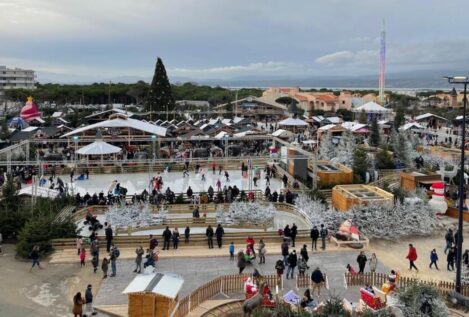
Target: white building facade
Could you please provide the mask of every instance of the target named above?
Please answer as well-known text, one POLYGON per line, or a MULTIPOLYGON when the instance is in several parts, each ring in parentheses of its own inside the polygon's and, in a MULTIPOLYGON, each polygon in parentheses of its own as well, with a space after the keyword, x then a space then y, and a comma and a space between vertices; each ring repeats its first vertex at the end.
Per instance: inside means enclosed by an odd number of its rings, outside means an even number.
POLYGON ((8 68, 5 66, 0 66, 0 96, 4 94, 4 90, 13 89, 35 89, 35 85, 36 81, 35 80, 36 76, 34 71, 30 70, 15 68, 8 68))

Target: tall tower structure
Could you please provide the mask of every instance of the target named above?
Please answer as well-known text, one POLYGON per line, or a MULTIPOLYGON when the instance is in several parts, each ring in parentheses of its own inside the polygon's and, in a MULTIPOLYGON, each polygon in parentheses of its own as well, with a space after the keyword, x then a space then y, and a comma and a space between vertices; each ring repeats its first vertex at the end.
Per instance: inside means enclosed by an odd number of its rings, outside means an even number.
POLYGON ((383 18, 380 44, 380 48, 379 69, 379 96, 381 104, 384 106, 385 102, 385 91, 384 93, 385 85, 385 68, 386 46, 386 40, 385 23, 383 18))

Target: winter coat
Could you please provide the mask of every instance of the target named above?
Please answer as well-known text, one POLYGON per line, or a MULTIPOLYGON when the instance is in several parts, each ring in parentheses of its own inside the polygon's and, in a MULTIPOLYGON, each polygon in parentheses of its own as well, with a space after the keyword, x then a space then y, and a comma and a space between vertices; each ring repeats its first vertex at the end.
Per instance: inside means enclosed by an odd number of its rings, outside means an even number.
POLYGON ((214 233, 213 228, 207 228, 206 231, 206 236, 209 238, 213 238, 214 233))
POLYGON ((377 267, 378 261, 376 257, 371 257, 369 260, 370 270, 372 271, 376 271, 377 267))
POLYGON ((238 257, 238 261, 237 264, 238 268, 245 268, 246 266, 246 262, 244 256, 240 256, 242 257, 238 257))
POLYGON ((449 250, 447 254, 447 262, 453 262, 455 258, 455 252, 453 250, 449 250))
POLYGON ((105 230, 105 234, 107 242, 108 241, 113 240, 113 232, 112 228, 108 227, 105 230))
POLYGON ((73 309, 72 311, 74 315, 82 315, 83 313, 83 307, 82 307, 85 302, 81 297, 80 299, 74 300, 74 304, 73 309))
POLYGON ((328 230, 326 228, 322 228, 320 231, 320 234, 321 238, 326 238, 328 234, 328 230))
POLYGON ((297 226, 295 225, 293 225, 291 229, 291 237, 294 239, 297 235, 297 226))
POLYGON ((93 297, 92 290, 89 288, 87 288, 85 292, 85 303, 92 303, 93 299, 93 297))
POLYGON ((285 227, 284 230, 284 236, 287 237, 291 237, 291 229, 289 227, 285 227))
POLYGON ((276 263, 275 268, 277 272, 278 276, 279 275, 283 274, 285 267, 285 266, 282 260, 278 260, 276 263))
POLYGON ((219 228, 218 226, 215 232, 216 237, 219 238, 220 238, 224 235, 224 231, 223 227, 220 226, 219 228))
POLYGON ((310 235, 311 239, 316 240, 319 238, 319 230, 316 228, 312 228, 314 229, 311 229, 310 235))
POLYGON ((105 271, 105 274, 108 270, 109 260, 107 260, 106 258, 102 260, 102 264, 101 267, 104 273, 105 271))
POLYGON ((431 262, 435 262, 438 261, 438 257, 437 253, 432 251, 430 255, 430 258, 431 262))
POLYGON ((289 247, 288 242, 283 242, 281 246, 282 256, 288 256, 289 254, 289 247))
POLYGON ((409 248, 408 254, 406 258, 410 261, 416 261, 417 259, 417 252, 415 247, 410 247, 412 248, 409 248))
POLYGON ((297 265, 298 260, 297 255, 296 253, 291 253, 288 257, 288 262, 291 267, 296 267, 297 265))
POLYGON ((311 277, 312 282, 316 283, 316 284, 324 282, 324 277, 322 273, 319 269, 317 269, 312 272, 311 277))
POLYGON ((136 262, 137 264, 141 264, 144 252, 144 250, 142 249, 137 249, 136 252, 137 256, 136 257, 136 262))
POLYGON ((162 235, 165 241, 169 241, 171 238, 172 234, 170 230, 169 229, 165 229, 162 235))
POLYGON ((358 254, 357 260, 357 264, 358 262, 359 266, 363 266, 364 267, 366 265, 367 259, 366 255, 362 254, 360 254, 359 256, 358 254))
POLYGON ((302 248, 300 252, 301 257, 304 259, 306 260, 304 261, 308 261, 309 259, 308 253, 306 248, 302 248))

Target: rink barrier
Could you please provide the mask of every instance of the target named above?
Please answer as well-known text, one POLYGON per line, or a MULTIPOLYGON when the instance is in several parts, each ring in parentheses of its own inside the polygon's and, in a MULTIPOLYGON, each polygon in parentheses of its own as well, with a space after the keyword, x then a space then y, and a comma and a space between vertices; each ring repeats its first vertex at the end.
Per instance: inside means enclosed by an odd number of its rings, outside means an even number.
MULTIPOLYGON (((384 283, 388 282, 388 274, 382 273, 376 273, 368 272, 370 273, 358 274, 345 273, 345 279, 346 285, 351 286, 358 286, 362 287, 366 285, 371 285, 380 288, 384 283)), ((427 285, 432 286, 438 289, 439 293, 444 296, 448 294, 450 291, 454 291, 456 286, 454 282, 433 280, 424 280, 417 278, 401 276, 396 280, 397 287, 402 288, 415 284, 423 284, 427 285)), ((461 285, 461 294, 465 296, 469 296, 469 285, 461 285)))
MULTIPOLYGON (((193 291, 188 295, 179 301, 174 312, 170 315, 173 317, 182 317, 198 308, 202 303, 219 295, 224 295, 226 296, 231 293, 244 293, 244 280, 247 276, 252 278, 252 274, 243 274, 239 275, 226 275, 218 277, 202 285, 193 291)), ((272 292, 275 293, 277 282, 277 276, 272 274, 273 275, 264 275, 263 277, 272 292)), ((278 288, 281 290, 283 283, 281 282, 278 288)))

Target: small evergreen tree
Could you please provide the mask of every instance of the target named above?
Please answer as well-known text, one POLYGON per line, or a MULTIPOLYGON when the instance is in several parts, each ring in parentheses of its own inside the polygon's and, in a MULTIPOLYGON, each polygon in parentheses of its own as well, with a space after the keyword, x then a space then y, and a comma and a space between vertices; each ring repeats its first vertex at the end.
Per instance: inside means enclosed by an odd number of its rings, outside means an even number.
POLYGON ((380 149, 379 149, 375 156, 376 166, 379 169, 394 169, 394 167, 395 167, 393 162, 392 157, 387 148, 382 148, 380 149))
POLYGON ((336 153, 337 162, 351 167, 353 164, 353 157, 350 153, 354 153, 356 146, 356 140, 352 132, 348 130, 343 134, 343 136, 341 139, 337 148, 336 153))
POLYGON ((412 149, 409 141, 406 135, 402 132, 399 133, 394 130, 391 135, 391 142, 394 154, 394 159, 396 164, 400 165, 400 167, 410 166, 411 162, 411 157, 412 149))
POLYGON ((353 154, 353 171, 357 182, 362 183, 365 181, 366 174, 368 166, 368 160, 367 153, 360 147, 356 147, 356 148, 353 154))
POLYGON ((367 122, 367 117, 365 111, 366 110, 362 110, 360 113, 358 118, 358 122, 362 124, 366 124, 367 122))
MULTIPOLYGON (((171 86, 164 66, 162 60, 158 57, 152 82, 151 83, 145 103, 145 107, 147 111, 167 112, 173 110, 175 106, 175 102, 171 90, 171 86)), ((164 119, 168 117, 166 116, 157 115, 164 119)))
POLYGON ((396 130, 404 124, 405 120, 405 115, 404 110, 402 106, 398 106, 396 110, 396 114, 394 120, 394 129, 396 130))
POLYGON ((374 147, 378 147, 380 143, 380 135, 378 123, 376 118, 375 117, 372 121, 371 127, 370 140, 370 145, 374 147))
POLYGON ((332 134, 328 131, 325 136, 323 136, 320 142, 319 149, 319 154, 318 158, 321 160, 326 160, 328 161, 335 157, 336 157, 336 146, 333 144, 332 139, 332 134))

